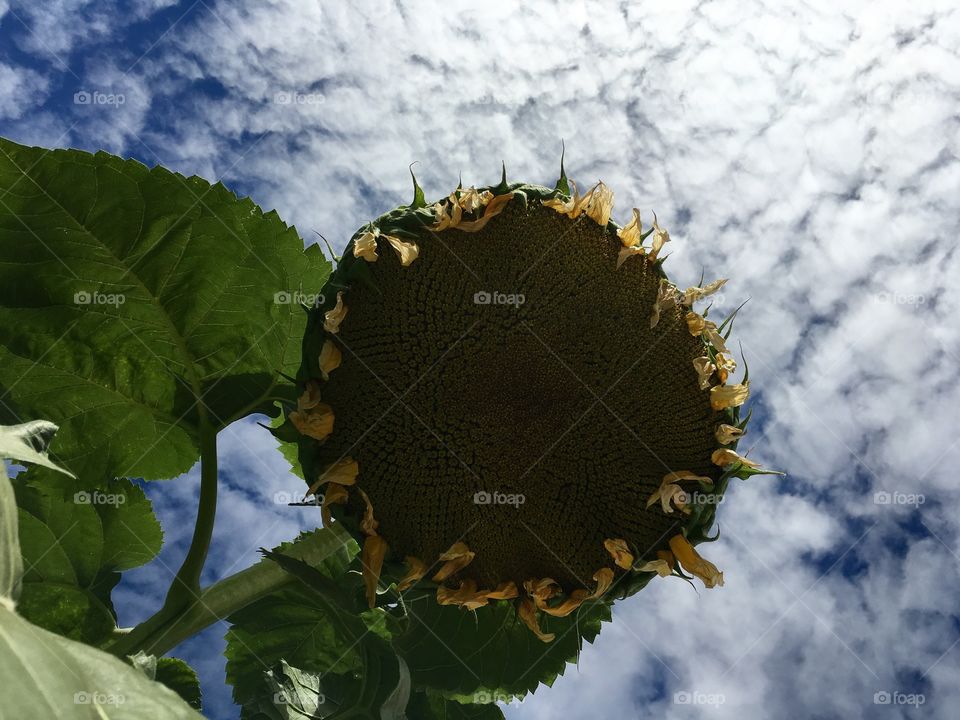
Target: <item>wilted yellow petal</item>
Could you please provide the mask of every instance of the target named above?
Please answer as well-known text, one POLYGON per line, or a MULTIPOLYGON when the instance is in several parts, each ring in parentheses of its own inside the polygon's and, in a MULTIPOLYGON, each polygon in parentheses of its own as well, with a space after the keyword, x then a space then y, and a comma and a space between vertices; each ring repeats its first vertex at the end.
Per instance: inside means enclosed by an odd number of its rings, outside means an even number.
POLYGON ((513 581, 509 581, 499 584, 495 590, 487 592, 485 595, 488 599, 497 600, 506 600, 515 598, 519 596, 518 588, 513 581))
POLYGON ((658 294, 651 315, 651 328, 656 327, 659 321, 660 313, 665 310, 676 306, 678 289, 666 279, 661 279, 658 289, 658 294))
POLYGON ((707 355, 693 360, 693 364, 698 376, 699 387, 701 390, 709 388, 711 377, 716 367, 707 355))
POLYGON ((597 183, 581 200, 579 210, 574 212, 578 215, 582 212, 592 219, 603 228, 608 224, 612 210, 614 197, 613 193, 602 181, 597 183))
POLYGON ((669 544, 673 553, 684 569, 701 579, 707 588, 724 585, 723 574, 713 564, 701 557, 683 535, 679 534, 670 539, 669 544))
POLYGON ((531 579, 524 582, 524 588, 526 592, 534 601, 538 608, 542 608, 546 606, 547 601, 560 593, 562 589, 557 582, 550 578, 537 579, 531 579))
POLYGON ((713 294, 727 283, 727 279, 718 279, 703 287, 689 287, 683 292, 682 303, 687 306, 692 306, 696 301, 713 294))
POLYGON ((637 568, 638 571, 643 572, 656 572, 659 576, 664 577, 671 575, 673 571, 673 567, 664 560, 659 558, 647 562, 637 568))
POLYGON ((464 542, 457 542, 447 551, 440 555, 439 559, 446 562, 433 577, 433 581, 437 582, 441 582, 445 580, 451 575, 468 565, 475 558, 475 553, 470 550, 464 542))
POLYGON ((376 531, 380 523, 375 518, 372 504, 367 494, 362 489, 357 488, 365 503, 365 511, 364 516, 361 521, 360 526, 364 533, 368 535, 377 535, 376 531))
POLYGON ((366 592, 366 597, 369 607, 374 608, 376 601, 376 591, 387 549, 387 542, 379 535, 370 535, 365 539, 361 555, 362 574, 366 592))
POLYGON ((493 198, 493 194, 488 190, 479 193, 473 186, 465 190, 461 190, 458 202, 462 209, 467 212, 473 212, 486 205, 493 198))
POLYGON ((724 338, 720 334, 715 324, 711 321, 705 321, 704 330, 708 340, 712 345, 717 353, 728 353, 724 338))
POLYGON ((408 569, 407 574, 400 580, 397 586, 398 591, 403 591, 410 587, 421 579, 426 573, 428 569, 425 563, 415 556, 408 556, 404 559, 408 569))
POLYGON ((419 248, 414 242, 406 242, 396 237, 389 235, 382 235, 397 253, 403 267, 407 267, 415 261, 419 254, 419 248))
POLYGON ((379 235, 379 229, 375 228, 364 233, 354 241, 353 253, 355 257, 361 258, 369 262, 375 262, 378 260, 377 247, 377 238, 379 235))
POLYGON ((440 605, 458 605, 470 610, 476 609, 487 604, 487 600, 484 591, 478 591, 476 584, 473 580, 467 579, 462 582, 457 590, 451 590, 444 586, 440 586, 437 591, 437 600, 440 605))
POLYGON ((487 205, 485 210, 483 216, 476 220, 460 222, 453 226, 460 230, 468 232, 476 232, 482 229, 490 220, 501 212, 509 201, 514 197, 514 193, 511 192, 506 194, 494 197, 487 205))
POLYGON ((332 522, 330 506, 334 504, 345 504, 348 499, 348 492, 345 487, 335 483, 329 483, 323 493, 324 498, 321 507, 322 522, 324 527, 330 527, 332 522))
POLYGON ((610 568, 602 568, 593 575, 593 580, 597 581, 597 589, 586 599, 593 599, 598 598, 605 594, 612 584, 614 577, 614 571, 610 568))
POLYGON ((630 222, 625 226, 616 232, 624 248, 635 248, 640 245, 642 232, 642 225, 639 210, 636 208, 633 209, 633 216, 630 222))
POLYGON ((715 436, 719 444, 726 445, 740 438, 744 434, 744 430, 735 426, 727 424, 720 424, 715 431, 715 436))
POLYGON ((694 337, 698 336, 705 330, 705 321, 703 317, 694 311, 688 311, 685 316, 685 320, 689 331, 694 337))
POLYGON ((672 514, 674 506, 687 514, 691 512, 686 503, 686 492, 676 484, 681 481, 692 480, 712 486, 713 482, 711 478, 697 475, 689 471, 669 472, 663 478, 659 487, 648 499, 646 507, 651 507, 656 501, 660 499, 662 509, 665 514, 672 514))
POLYGON ((574 181, 571 179, 569 183, 572 189, 571 197, 568 200, 564 200, 560 197, 550 199, 543 201, 543 206, 553 209, 560 213, 572 218, 574 218, 575 209, 579 206, 581 198, 574 181))
POLYGON ((625 261, 632 257, 637 255, 642 256, 646 253, 645 248, 638 246, 631 247, 624 247, 619 250, 616 268, 619 269, 625 261))
POLYGON ((309 410, 320 404, 321 397, 320 392, 320 386, 318 382, 314 380, 309 380, 306 384, 304 392, 298 398, 297 405, 297 409, 301 411, 309 410))
POLYGON ((333 409, 327 403, 318 403, 309 409, 292 411, 289 415, 290 421, 300 433, 318 440, 324 440, 332 433, 334 422, 334 416, 333 409))
POLYGON ((654 213, 654 220, 653 224, 654 230, 651 247, 648 256, 651 262, 655 261, 664 245, 671 240, 668 232, 659 226, 657 219, 656 213, 654 213))
POLYGON ((748 384, 736 384, 727 386, 715 386, 710 389, 710 399, 712 410, 721 410, 730 407, 734 407, 742 405, 748 398, 749 392, 748 384))
POLYGON ((521 602, 518 608, 518 616, 531 631, 543 642, 552 642, 556 636, 552 633, 543 633, 539 627, 536 608, 530 598, 524 598, 521 602))
POLYGON ((626 541, 622 539, 605 539, 604 546, 613 559, 615 564, 622 569, 627 570, 631 568, 634 560, 633 556, 626 541))
POLYGON ((325 312, 324 329, 332 334, 338 333, 340 326, 347 314, 348 310, 347 306, 343 302, 343 291, 338 291, 336 304, 334 308, 325 312))
POLYGON ((722 448, 714 451, 711 456, 711 460, 716 466, 725 467, 734 463, 740 463, 748 467, 755 468, 760 464, 741 456, 731 449, 726 448, 722 448))
POLYGON ((307 492, 307 496, 313 493, 323 484, 329 482, 335 483, 342 486, 350 486, 355 484, 359 469, 357 461, 348 456, 337 461, 328 467, 310 487, 307 492))
POLYGON ((540 608, 541 611, 552 616, 559 617, 565 617, 581 606, 588 597, 587 590, 579 589, 572 592, 568 598, 555 607, 544 607, 540 608))
POLYGON ((328 379, 329 373, 338 368, 342 361, 342 352, 333 340, 326 339, 320 352, 318 362, 322 374, 324 379, 328 379))
POLYGON ((455 227, 460 223, 462 216, 462 209, 456 197, 455 191, 446 200, 436 203, 433 207, 436 223, 428 228, 434 231, 441 231, 451 227, 455 227))

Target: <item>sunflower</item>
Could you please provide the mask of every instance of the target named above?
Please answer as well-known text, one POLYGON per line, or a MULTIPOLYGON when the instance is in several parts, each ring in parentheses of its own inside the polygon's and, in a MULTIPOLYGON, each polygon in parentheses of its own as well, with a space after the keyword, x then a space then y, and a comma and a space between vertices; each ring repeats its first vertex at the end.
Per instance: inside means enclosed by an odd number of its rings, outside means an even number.
POLYGON ((723 584, 723 574, 692 547, 708 538, 717 503, 685 503, 688 489, 723 495, 729 478, 766 472, 734 451, 747 423, 739 414, 748 394, 748 379, 727 387, 729 319, 718 326, 692 306, 724 285, 725 279, 682 291, 665 276, 661 251, 671 238, 656 218, 645 233, 638 209, 624 228, 612 221, 613 192, 601 182, 581 194, 563 172, 555 188, 505 181, 487 188, 461 187, 429 206, 414 178, 415 199, 357 230, 326 285, 326 304, 312 310, 303 346, 302 397, 289 416, 300 433, 300 458, 311 492, 324 492, 323 522, 341 521, 359 537, 368 604, 375 606, 385 566, 406 564, 395 580, 398 592, 422 583, 435 586, 438 602, 476 611, 494 602, 516 602, 518 617, 545 642, 552 638, 539 630, 539 614, 566 616, 584 603, 627 594, 656 576, 694 574, 709 588, 723 584))

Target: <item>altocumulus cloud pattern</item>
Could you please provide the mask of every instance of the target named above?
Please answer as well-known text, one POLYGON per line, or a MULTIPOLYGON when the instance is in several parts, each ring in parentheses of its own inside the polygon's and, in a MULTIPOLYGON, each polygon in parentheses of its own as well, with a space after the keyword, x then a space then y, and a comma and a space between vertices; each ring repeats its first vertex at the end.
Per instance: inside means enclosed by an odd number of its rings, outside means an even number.
MULTIPOLYGON (((447 193, 462 172, 465 185, 495 183, 504 158, 511 176, 553 184, 563 138, 568 174, 586 186, 601 178, 618 192, 614 217, 625 224, 632 206, 657 213, 672 234, 671 274, 737 278, 713 299, 719 316, 752 299, 736 330, 758 389, 751 435, 769 465, 788 471, 787 479, 761 478, 730 488, 737 500, 719 512, 722 541, 711 546, 711 558, 726 570, 724 588, 700 596, 682 582, 657 583, 617 607, 618 618, 552 688, 504 708, 511 720, 568 717, 794 718, 955 717, 960 665, 960 555, 955 468, 960 458, 956 369, 960 362, 956 238, 960 223, 960 13, 952 2, 673 2, 522 3, 334 2, 27 2, 0 0, 0 134, 22 143, 104 150, 225 182, 297 225, 303 238, 319 232, 341 248, 358 224, 408 199, 410 161, 430 199, 447 193)), ((316 523, 315 512, 273 502, 301 489, 265 432, 248 422, 228 428, 220 438, 225 484, 207 580, 214 580, 256 560, 256 552, 316 523)), ((147 486, 168 534, 160 559, 126 578, 116 597, 121 624, 132 624, 148 613, 188 544, 194 482, 147 486)), ((223 681, 222 626, 216 626, 178 650, 201 672, 208 715, 225 719, 236 714, 223 681)))

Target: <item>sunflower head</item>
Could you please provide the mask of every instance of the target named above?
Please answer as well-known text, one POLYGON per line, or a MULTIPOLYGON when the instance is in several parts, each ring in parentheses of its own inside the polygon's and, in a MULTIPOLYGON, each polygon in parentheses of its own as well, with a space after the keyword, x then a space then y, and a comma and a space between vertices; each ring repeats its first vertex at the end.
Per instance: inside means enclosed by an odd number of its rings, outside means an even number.
POLYGON ((715 292, 725 281, 679 290, 663 272, 663 248, 670 238, 657 219, 645 230, 638 210, 623 228, 612 222, 613 193, 601 182, 582 193, 564 174, 554 188, 519 183, 457 189, 431 206, 415 182, 415 199, 357 230, 325 287, 326 304, 312 310, 304 346, 301 401, 288 415, 300 434, 300 459, 312 493, 323 494, 323 521, 339 520, 358 534, 365 549, 361 557, 371 606, 388 568, 403 565, 393 581, 401 592, 417 583, 433 583, 439 602, 474 610, 495 602, 517 602, 519 617, 539 635, 537 614, 567 615, 585 602, 629 594, 657 575, 694 573, 710 588, 723 582, 722 574, 692 548, 705 538, 730 477, 764 472, 735 451, 746 424, 739 411, 748 394, 748 381, 726 384, 735 364, 726 345, 731 323, 717 324, 694 304, 715 292))

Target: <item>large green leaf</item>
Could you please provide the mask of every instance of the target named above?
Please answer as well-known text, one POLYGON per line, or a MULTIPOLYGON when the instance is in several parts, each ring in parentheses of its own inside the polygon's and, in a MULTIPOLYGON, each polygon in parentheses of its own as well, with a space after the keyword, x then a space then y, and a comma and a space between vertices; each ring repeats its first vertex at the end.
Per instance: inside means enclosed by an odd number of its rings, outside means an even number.
POLYGON ((407 709, 407 716, 412 719, 421 720, 504 720, 504 715, 498 706, 494 704, 462 704, 454 700, 447 699, 441 695, 427 691, 419 691, 412 693, 407 709))
POLYGON ((161 683, 175 692, 193 708, 200 710, 202 695, 198 675, 183 659, 167 657, 157 657, 140 651, 134 655, 127 657, 132 665, 140 670, 150 679, 161 683))
MULTIPOLYGON (((283 660, 304 672, 325 672, 346 673, 360 668, 361 658, 357 648, 351 648, 351 641, 331 619, 329 608, 325 609, 314 592, 304 585, 296 584, 260 599, 230 617, 231 627, 226 636, 227 680, 233 687, 234 698, 239 705, 258 704, 265 693, 265 673, 283 660)), ((295 542, 282 544, 274 552, 303 562, 315 571, 330 579, 341 577, 359 550, 355 541, 337 525, 301 535, 295 542)), ((365 628, 360 618, 354 618, 352 632, 362 634, 365 628)))
MULTIPOLYGON (((80 643, 64 638, 33 625, 15 613, 17 594, 23 578, 15 496, 4 465, 0 462, 0 534, 5 542, 0 548, 0 676, 0 711, 5 718, 59 718, 65 720, 143 720, 200 720, 201 716, 169 689, 146 678, 143 673, 112 656, 80 643)), ((11 440, 8 428, 0 427, 0 461, 4 457, 32 460, 20 453, 11 440)), ((45 440, 32 450, 43 452, 45 440)))
POLYGON ((0 396, 0 418, 37 415, 56 419, 61 425, 56 459, 85 479, 120 477, 170 478, 189 469, 198 456, 198 434, 202 423, 215 429, 251 412, 270 412, 275 397, 290 399, 291 386, 278 387, 279 372, 297 373, 305 315, 296 301, 318 291, 330 270, 316 246, 304 250, 302 240, 272 212, 264 213, 248 198, 239 199, 222 186, 105 154, 24 147, 0 138, 0 396))
POLYGON ((107 638, 116 626, 110 594, 119 577, 118 572, 147 563, 159 552, 162 542, 162 532, 151 505, 140 487, 127 480, 116 480, 87 491, 79 481, 56 474, 46 468, 32 467, 14 480, 19 511, 19 538, 24 565, 23 594, 20 603, 20 614, 35 624, 73 639, 95 644, 107 638))
POLYGON ((532 692, 541 682, 550 685, 579 654, 582 641, 592 642, 599 632, 602 622, 610 619, 610 607, 602 602, 586 604, 566 618, 541 616, 541 629, 556 636, 552 643, 543 643, 519 620, 512 603, 501 601, 472 613, 453 606, 437 604, 434 593, 425 592, 414 597, 411 591, 404 598, 410 620, 409 629, 393 641, 396 649, 407 661, 416 689, 428 688, 465 701, 490 702, 532 692))

